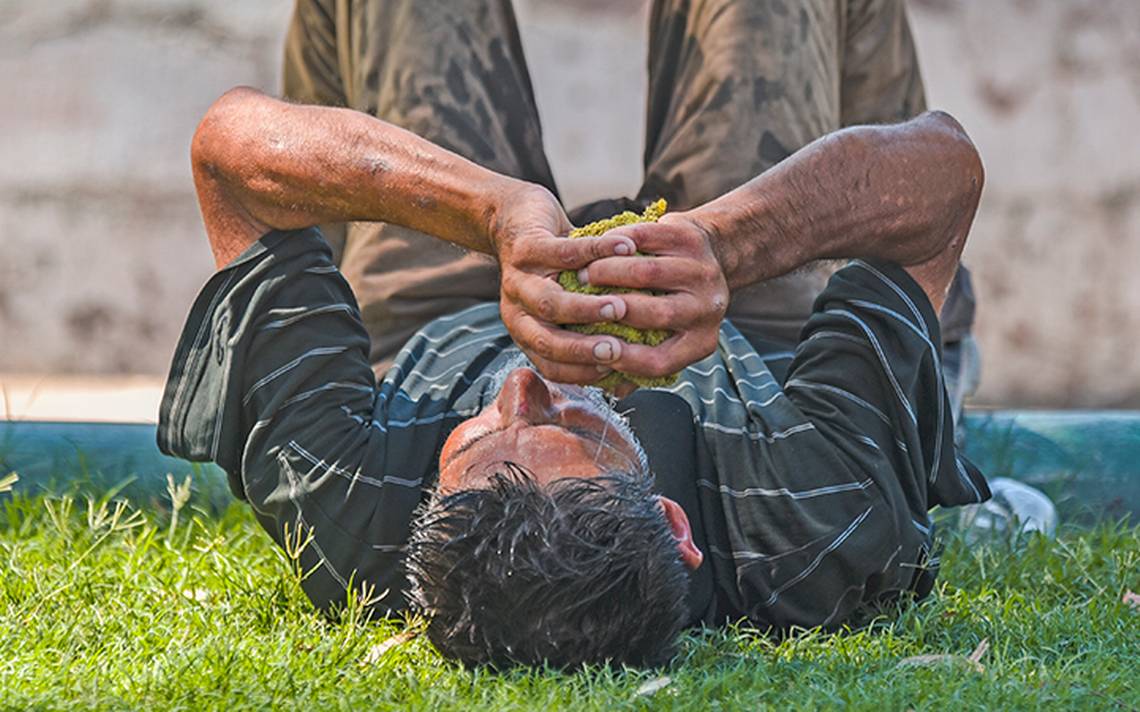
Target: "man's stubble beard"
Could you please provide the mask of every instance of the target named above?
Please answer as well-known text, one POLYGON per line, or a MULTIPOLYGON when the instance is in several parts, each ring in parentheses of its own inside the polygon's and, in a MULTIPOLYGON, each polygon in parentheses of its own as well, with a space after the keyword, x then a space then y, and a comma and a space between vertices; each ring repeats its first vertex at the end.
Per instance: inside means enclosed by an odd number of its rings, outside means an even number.
MULTIPOLYGON (((603 444, 609 436, 625 438, 633 447, 639 468, 638 474, 649 476, 648 456, 629 424, 628 417, 614 409, 615 401, 601 389, 591 386, 564 388, 544 378, 546 382, 565 396, 586 405, 591 411, 604 418, 606 425, 603 435, 603 444)), ((489 388, 490 402, 498 397, 508 375, 513 371, 520 368, 527 368, 539 372, 524 353, 519 352, 511 358, 492 375, 489 388)), ((602 443, 597 451, 601 452, 602 443)))

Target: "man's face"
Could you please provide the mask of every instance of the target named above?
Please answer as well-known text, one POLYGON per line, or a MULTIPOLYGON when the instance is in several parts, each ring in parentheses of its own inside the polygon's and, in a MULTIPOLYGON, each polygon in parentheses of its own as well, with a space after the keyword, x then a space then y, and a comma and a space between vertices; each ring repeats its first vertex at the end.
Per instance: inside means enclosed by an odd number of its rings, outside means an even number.
MULTIPOLYGON (((496 399, 477 415, 461 423, 446 440, 440 456, 439 490, 444 493, 486 487, 494 475, 505 470, 504 464, 509 462, 521 468, 540 485, 569 477, 588 478, 615 471, 632 472, 649 477, 647 456, 623 418, 611 409, 596 389, 550 383, 528 366, 508 369, 496 399)), ((681 506, 666 497, 658 497, 658 503, 673 533, 681 559, 690 569, 696 569, 704 559, 694 542, 689 521, 681 506)))
POLYGON ((508 462, 518 465, 540 483, 568 477, 593 477, 616 470, 643 473, 647 471, 645 454, 622 419, 598 396, 581 387, 549 383, 533 370, 525 367, 509 371, 494 402, 455 429, 445 443, 440 456, 440 489, 445 492, 484 486, 508 462))

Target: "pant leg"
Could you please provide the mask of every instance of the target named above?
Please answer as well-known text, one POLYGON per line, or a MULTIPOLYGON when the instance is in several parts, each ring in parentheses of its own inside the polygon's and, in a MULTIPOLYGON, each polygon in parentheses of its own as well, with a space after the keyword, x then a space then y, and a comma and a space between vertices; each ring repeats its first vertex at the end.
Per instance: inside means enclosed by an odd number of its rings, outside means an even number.
POLYGON ((966 334, 960 340, 944 343, 942 360, 944 379, 951 405, 954 423, 954 441, 959 448, 964 447, 966 436, 964 417, 965 399, 975 394, 980 383, 981 371, 980 351, 972 335, 966 334))
MULTIPOLYGON (((665 197, 675 209, 687 209, 707 202, 753 178, 814 139, 840 127, 841 51, 842 17, 835 0, 807 0, 799 4, 782 0, 656 0, 651 13, 645 180, 639 198, 665 197)), ((830 264, 810 265, 793 274, 734 292, 727 315, 743 333, 794 344, 814 298, 834 268, 830 264)))
POLYGON ((981 370, 980 350, 972 335, 976 305, 970 273, 965 266, 960 266, 943 305, 940 319, 943 342, 943 366, 944 378, 953 411, 955 428, 955 444, 961 447, 965 445, 964 400, 976 392, 980 384, 981 370))
MULTIPOLYGON (((293 82, 298 88, 340 86, 340 92, 323 91, 346 105, 402 127, 497 172, 556 188, 543 148, 539 118, 510 0, 299 0, 293 23, 307 22, 321 26, 318 30, 291 29, 286 54, 286 77, 301 77, 293 82), (302 12, 302 6, 321 5, 323 12, 302 12)), ((357 296, 372 342, 371 358, 378 373, 382 373, 408 338, 430 320, 481 302, 498 300, 498 270, 492 258, 468 252, 430 236, 396 226, 374 223, 349 224, 340 266, 357 296)))

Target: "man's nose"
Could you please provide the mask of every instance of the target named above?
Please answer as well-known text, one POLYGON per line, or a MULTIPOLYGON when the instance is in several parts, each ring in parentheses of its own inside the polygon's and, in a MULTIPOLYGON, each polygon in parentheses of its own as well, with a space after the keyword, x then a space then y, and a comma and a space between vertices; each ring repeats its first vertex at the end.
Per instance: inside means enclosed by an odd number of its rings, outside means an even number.
POLYGON ((509 374, 504 382, 499 398, 499 410, 503 426, 519 421, 535 424, 554 423, 554 412, 552 395, 544 379, 531 369, 521 368, 509 374))

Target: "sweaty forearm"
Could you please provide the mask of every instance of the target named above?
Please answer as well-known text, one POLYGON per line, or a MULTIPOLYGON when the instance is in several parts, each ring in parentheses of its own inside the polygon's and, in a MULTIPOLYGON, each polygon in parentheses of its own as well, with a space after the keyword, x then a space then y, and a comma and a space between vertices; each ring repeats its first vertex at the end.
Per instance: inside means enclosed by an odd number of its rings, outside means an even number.
POLYGON ((852 127, 823 137, 741 187, 686 214, 708 232, 731 289, 782 275, 814 260, 857 257, 887 259, 908 267, 954 269, 981 191, 982 169, 976 150, 957 122, 943 113, 928 113, 901 125, 852 127))
POLYGON ((488 231, 503 195, 519 182, 483 168, 409 132, 362 113, 344 109, 287 104, 250 89, 234 89, 217 101, 203 118, 192 143, 192 163, 202 211, 218 264, 225 264, 269 229, 296 229, 327 222, 382 221, 409 227, 474 250, 491 251, 488 231))

